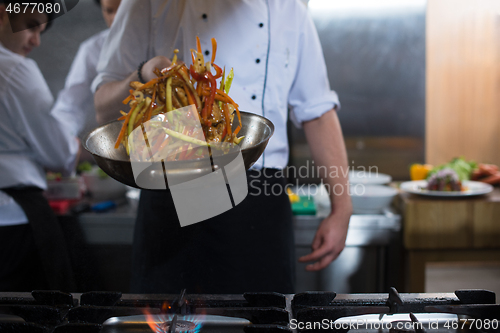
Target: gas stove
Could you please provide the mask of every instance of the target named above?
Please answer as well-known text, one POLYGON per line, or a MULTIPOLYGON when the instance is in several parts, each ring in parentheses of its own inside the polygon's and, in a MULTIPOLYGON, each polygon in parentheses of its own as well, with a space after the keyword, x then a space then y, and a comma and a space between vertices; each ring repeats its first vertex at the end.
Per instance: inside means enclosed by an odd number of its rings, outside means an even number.
POLYGON ((459 290, 454 293, 430 294, 400 294, 393 287, 388 294, 337 294, 333 292, 308 292, 297 294, 288 294, 251 292, 240 295, 222 295, 188 294, 183 290, 179 295, 143 294, 123 294, 119 292, 89 292, 81 294, 52 291, 34 291, 30 293, 0 293, 0 332, 33 333, 83 333, 154 332, 158 333, 189 332, 235 332, 258 333, 291 332, 413 332, 499 332, 500 305, 495 303, 495 294, 485 290, 459 290))

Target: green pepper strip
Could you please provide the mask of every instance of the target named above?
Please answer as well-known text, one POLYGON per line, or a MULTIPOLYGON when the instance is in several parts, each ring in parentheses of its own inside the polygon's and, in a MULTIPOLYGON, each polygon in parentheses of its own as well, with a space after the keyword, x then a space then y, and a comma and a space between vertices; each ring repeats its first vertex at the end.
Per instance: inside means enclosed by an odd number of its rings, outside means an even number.
MULTIPOLYGON (((225 84, 225 66, 222 73, 222 76, 220 84, 220 90, 224 90, 225 84)), ((222 103, 224 102, 220 101, 219 102, 219 108, 222 108, 222 103)))
POLYGON ((226 94, 228 94, 234 77, 234 72, 232 67, 228 75, 227 79, 225 83, 225 89, 226 94))
POLYGON ((203 146, 207 147, 210 146, 207 142, 197 139, 169 129, 165 128, 163 128, 164 132, 178 139, 194 144, 199 146, 203 146))
POLYGON ((145 100, 144 100, 138 104, 132 112, 128 124, 128 135, 130 135, 133 130, 133 125, 134 127, 136 117, 139 112, 143 107, 145 103, 145 100))
POLYGON ((173 110, 172 101, 172 77, 170 77, 167 79, 166 88, 166 98, 165 96, 166 102, 166 111, 168 112, 173 110))

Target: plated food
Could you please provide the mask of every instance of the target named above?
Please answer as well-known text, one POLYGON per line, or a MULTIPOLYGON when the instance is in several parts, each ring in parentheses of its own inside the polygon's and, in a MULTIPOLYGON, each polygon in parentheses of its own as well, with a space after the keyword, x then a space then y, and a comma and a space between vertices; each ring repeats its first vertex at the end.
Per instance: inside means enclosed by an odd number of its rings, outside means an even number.
POLYGON ((436 166, 425 164, 414 164, 410 166, 410 176, 413 181, 425 180, 425 188, 422 190, 448 192, 465 192, 468 188, 463 183, 471 180, 493 185, 500 184, 500 171, 498 166, 491 164, 477 163, 471 160, 466 160, 462 157, 452 158, 450 162, 436 166))
POLYGON ((464 190, 462 183, 457 173, 453 169, 449 168, 444 169, 440 170, 430 176, 427 180, 427 184, 426 189, 432 191, 460 191, 464 190))
MULTIPOLYGON (((425 178, 401 183, 400 189, 409 193, 428 196, 451 197, 461 197, 481 195, 489 193, 493 190, 492 182, 486 181, 475 181, 484 179, 489 180, 493 179, 492 175, 496 175, 498 171, 498 167, 490 165, 480 164, 473 161, 468 161, 461 157, 453 159, 447 163, 433 167, 429 165, 420 165, 419 176, 422 176, 425 172, 425 178)), ((413 164, 410 168, 410 175, 412 175, 412 168, 416 168, 413 164)))
POLYGON ((119 120, 123 120, 123 124, 115 144, 117 150, 122 143, 133 161, 147 161, 161 158, 167 161, 187 160, 207 157, 213 149, 226 151, 230 147, 239 143, 243 137, 238 137, 241 125, 232 131, 234 116, 238 117, 239 124, 242 124, 238 104, 228 95, 234 75, 232 68, 226 76, 226 71, 214 63, 217 46, 216 40, 212 38, 212 56, 210 61, 205 62, 201 49, 199 38, 197 38, 197 50, 191 50, 192 64, 188 66, 177 59, 177 49, 169 67, 155 70, 156 78, 144 84, 136 81, 130 83, 130 94, 123 102, 131 107, 128 113, 123 112, 119 120))
POLYGON ((480 182, 474 181, 462 181, 462 191, 450 191, 428 190, 428 184, 426 180, 421 180, 419 181, 412 181, 404 182, 400 184, 400 190, 410 193, 424 196, 439 197, 467 197, 472 196, 483 195, 491 192, 493 189, 492 185, 480 182))

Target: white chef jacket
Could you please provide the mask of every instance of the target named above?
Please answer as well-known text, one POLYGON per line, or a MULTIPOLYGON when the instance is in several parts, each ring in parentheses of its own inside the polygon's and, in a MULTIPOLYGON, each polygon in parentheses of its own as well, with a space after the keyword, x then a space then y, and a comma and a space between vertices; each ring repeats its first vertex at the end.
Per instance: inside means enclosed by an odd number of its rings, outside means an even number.
POLYGON ((58 117, 71 125, 69 128, 71 134, 75 136, 82 135, 96 127, 97 127, 96 114, 94 106, 94 97, 91 88, 91 83, 97 75, 97 65, 101 49, 106 38, 109 32, 109 28, 94 35, 81 43, 78 51, 74 59, 69 72, 66 78, 64 89, 58 95, 53 111, 58 117))
MULTIPOLYGON (((66 124, 60 122, 51 111, 53 97, 35 61, 12 52, 0 44, 0 189, 15 186, 36 186, 42 189, 47 187, 44 167, 54 171, 68 172, 74 168, 75 158, 78 151, 78 141, 65 130, 66 124)), ((3 192, 0 196, 0 226, 18 224, 27 222, 25 214, 12 199, 3 192)))
POLYGON ((288 161, 288 145, 286 124, 288 116, 288 106, 293 111, 292 118, 297 124, 317 118, 339 104, 337 94, 330 90, 325 63, 317 32, 305 6, 298 0, 123 0, 119 8, 108 38, 101 53, 98 68, 99 73, 92 86, 94 92, 100 84, 126 78, 143 61, 161 54, 172 59, 174 49, 180 49, 179 57, 187 63, 191 63, 190 49, 196 48, 196 35, 200 38, 206 61, 211 57, 211 37, 216 38, 218 46, 215 63, 228 70, 233 66, 235 78, 229 94, 242 110, 265 116, 275 124, 275 131, 263 155, 253 168, 271 167, 284 168, 288 161))

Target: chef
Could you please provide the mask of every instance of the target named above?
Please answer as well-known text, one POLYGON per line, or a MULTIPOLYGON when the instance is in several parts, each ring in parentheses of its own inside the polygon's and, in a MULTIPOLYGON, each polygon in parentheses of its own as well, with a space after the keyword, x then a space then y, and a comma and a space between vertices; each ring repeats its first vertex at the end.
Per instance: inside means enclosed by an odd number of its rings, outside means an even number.
MULTIPOLYGON (((50 24, 49 15, 30 8, 24 13, 12 13, 9 18, 5 3, 0 3, 0 119, 0 202, 0 291, 30 291, 34 289, 57 289, 71 291, 74 287, 73 275, 64 238, 56 218, 42 192, 47 186, 45 176, 45 168, 68 173, 73 169, 78 151, 78 140, 65 130, 66 125, 51 111, 53 97, 36 63, 27 57, 31 50, 39 46, 41 42, 41 34, 50 24)), ((46 5, 50 1, 38 1, 46 5)))
MULTIPOLYGON (((107 36, 109 32, 109 29, 105 29, 82 42, 76 55, 66 79, 64 89, 59 93, 54 107, 54 111, 69 124, 74 125, 69 128, 72 135, 79 136, 96 127, 96 114, 93 101, 93 94, 91 90, 91 84, 97 73, 97 64, 100 52, 107 36)), ((121 0, 97 0, 96 2, 100 5, 102 14, 108 28, 111 26, 121 0)))
MULTIPOLYGON (((230 94, 242 109, 264 116, 274 123, 276 130, 264 154, 246 174, 252 185, 245 200, 233 209, 208 220, 180 228, 169 191, 142 191, 134 239, 132 279, 132 292, 176 293, 183 288, 194 293, 239 293, 247 291, 272 291, 290 293, 294 291, 294 244, 290 204, 285 191, 271 193, 264 188, 284 188, 285 180, 280 171, 285 168, 288 160, 288 145, 286 129, 289 107, 293 121, 304 129, 317 165, 347 169, 347 159, 341 130, 336 112, 339 107, 337 95, 330 90, 320 43, 313 23, 304 5, 298 0, 129 0, 122 3, 101 55, 97 77, 93 84, 98 119, 102 122, 118 118, 123 105, 119 102, 127 96, 130 81, 137 80, 145 82, 155 77, 151 70, 168 66, 174 50, 179 49, 179 58, 190 64, 190 51, 199 35, 206 58, 211 55, 210 38, 215 37, 219 46, 215 63, 234 69, 235 76, 230 94)), ((336 179, 324 176, 329 186, 343 189, 331 197, 333 210, 318 228, 312 247, 312 253, 301 258, 302 262, 310 262, 306 269, 313 271, 322 269, 338 256, 344 247, 351 210, 347 179, 340 175, 336 179)))

